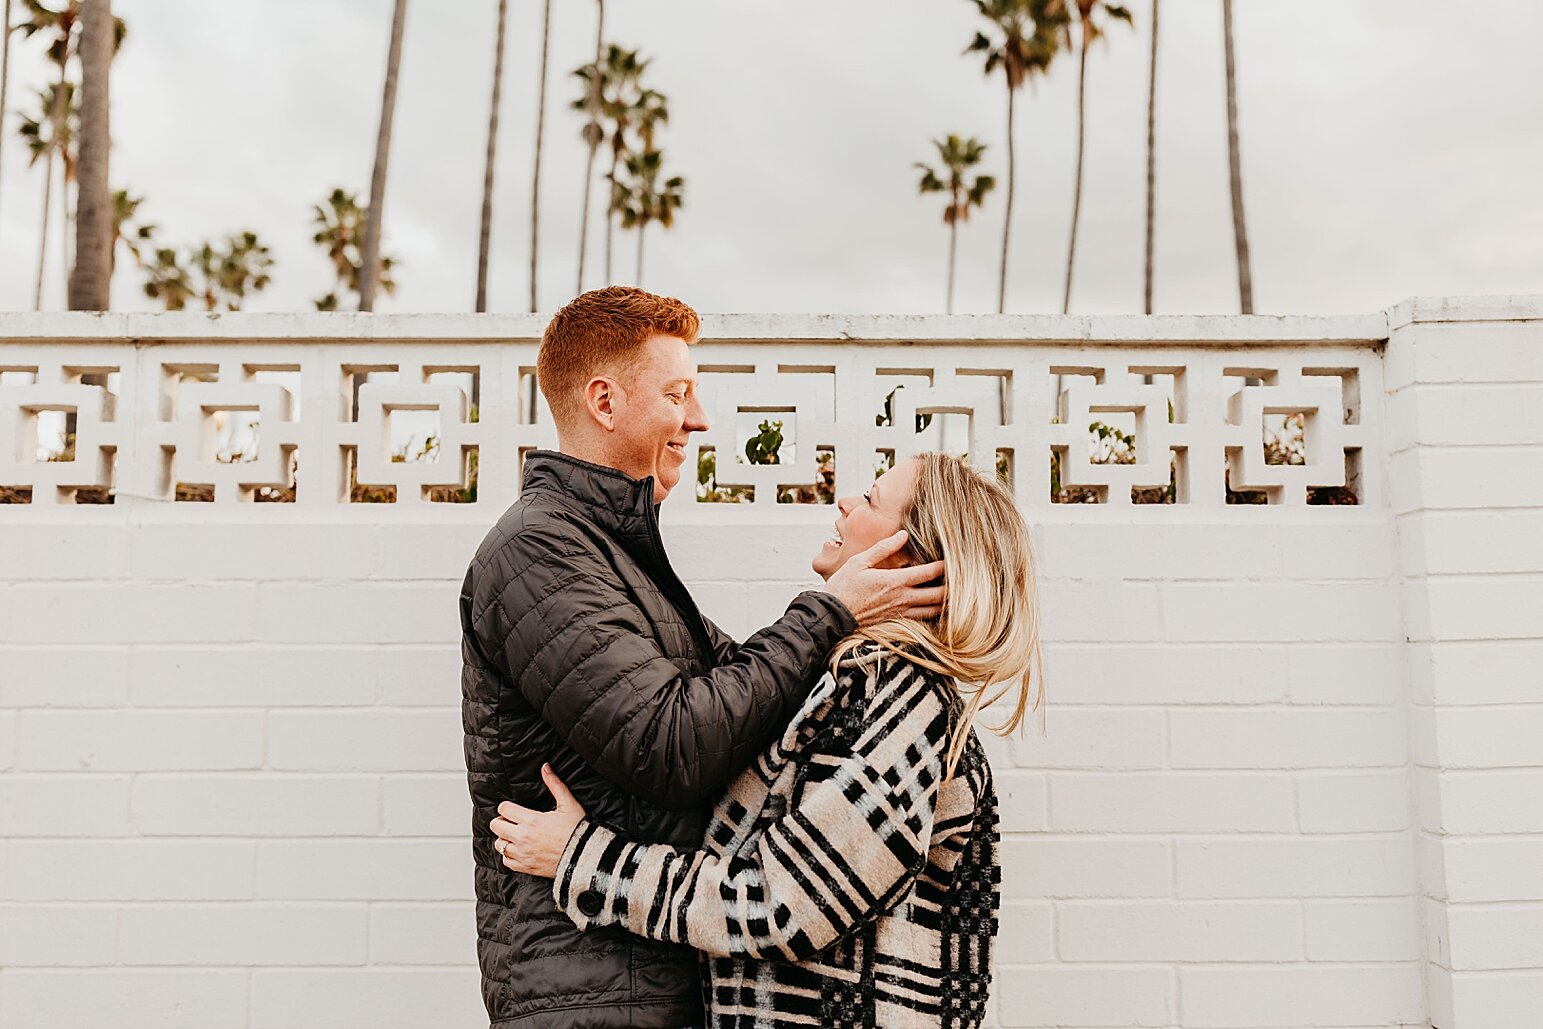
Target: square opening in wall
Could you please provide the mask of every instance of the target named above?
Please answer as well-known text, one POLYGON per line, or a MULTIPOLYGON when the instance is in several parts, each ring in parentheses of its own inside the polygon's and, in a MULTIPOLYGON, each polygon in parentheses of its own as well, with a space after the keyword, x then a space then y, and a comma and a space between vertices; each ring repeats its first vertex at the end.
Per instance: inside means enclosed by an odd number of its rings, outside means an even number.
POLYGON ((754 486, 720 486, 718 482, 718 455, 713 447, 702 446, 698 452, 696 498, 699 502, 710 503, 748 503, 753 501, 755 493, 754 486))
POLYGON ((742 407, 736 412, 735 439, 742 441, 738 459, 741 464, 764 465, 789 465, 797 461, 795 409, 781 407, 742 407))
POLYGON ((466 422, 471 423, 480 422, 480 370, 474 367, 425 367, 425 382, 432 385, 449 385, 458 388, 466 398, 466 422))
POLYGON ((255 408, 233 407, 205 410, 202 459, 206 462, 222 464, 236 464, 254 462, 259 459, 262 449, 259 415, 255 408))
POLYGON ((442 426, 439 408, 434 405, 416 406, 396 405, 386 408, 386 439, 382 441, 387 448, 387 456, 392 463, 436 463, 440 459, 442 426))
POLYGON ((1177 449, 1170 449, 1169 480, 1167 486, 1132 486, 1130 490, 1131 502, 1135 504, 1176 504, 1186 495, 1182 485, 1183 468, 1187 452, 1177 449))
POLYGON ((1302 411, 1284 413, 1266 410, 1262 416, 1262 443, 1266 465, 1281 466, 1301 466, 1307 463, 1306 438, 1306 422, 1308 414, 1302 411))
POLYGON ((358 461, 357 448, 349 447, 344 449, 343 459, 345 464, 346 478, 348 485, 348 502, 353 503, 397 503, 397 487, 391 484, 375 486, 360 485, 357 476, 358 461))
POLYGON ((833 504, 835 500, 835 454, 833 448, 823 447, 816 450, 816 475, 814 483, 778 484, 778 503, 823 504, 833 504))
POLYGON ((427 486, 423 488, 424 499, 432 503, 476 503, 479 458, 477 446, 461 448, 462 474, 462 486, 427 486))
POLYGON ((1355 425, 1361 423, 1360 376, 1359 369, 1354 367, 1303 367, 1302 372, 1305 382, 1312 382, 1317 378, 1337 378, 1340 382, 1342 402, 1341 415, 1344 425, 1355 425))
POLYGON ((342 399, 344 403, 348 421, 356 423, 359 419, 359 391, 366 383, 381 384, 395 384, 401 380, 397 364, 383 365, 342 365, 341 370, 341 379, 342 399))

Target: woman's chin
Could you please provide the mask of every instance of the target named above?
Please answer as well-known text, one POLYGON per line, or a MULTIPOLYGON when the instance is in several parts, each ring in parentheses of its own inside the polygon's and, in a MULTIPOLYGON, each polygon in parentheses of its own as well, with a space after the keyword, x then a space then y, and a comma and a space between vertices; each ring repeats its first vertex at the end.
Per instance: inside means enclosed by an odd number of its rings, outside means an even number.
POLYGON ((844 562, 845 556, 842 551, 841 545, 827 541, 811 560, 811 569, 824 580, 829 580, 841 566, 844 562))

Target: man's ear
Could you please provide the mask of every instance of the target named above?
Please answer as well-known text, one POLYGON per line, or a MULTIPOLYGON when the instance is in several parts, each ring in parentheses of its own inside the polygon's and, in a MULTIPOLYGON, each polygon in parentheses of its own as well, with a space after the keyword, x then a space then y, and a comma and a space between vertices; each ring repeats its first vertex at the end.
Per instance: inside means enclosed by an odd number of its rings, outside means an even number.
POLYGON ((616 406, 619 396, 619 387, 612 379, 598 375, 585 385, 583 396, 585 408, 590 417, 604 430, 611 431, 615 429, 616 406))

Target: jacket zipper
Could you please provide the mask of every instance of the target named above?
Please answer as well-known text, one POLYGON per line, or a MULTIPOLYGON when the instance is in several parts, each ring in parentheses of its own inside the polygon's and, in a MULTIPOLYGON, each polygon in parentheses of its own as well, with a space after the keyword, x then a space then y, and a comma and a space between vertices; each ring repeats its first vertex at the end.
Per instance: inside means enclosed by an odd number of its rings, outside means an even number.
POLYGON ((672 567, 664 550, 658 519, 657 505, 649 504, 647 508, 647 524, 649 542, 662 572, 663 585, 667 597, 685 614, 703 666, 710 667, 713 651, 700 611, 672 567))

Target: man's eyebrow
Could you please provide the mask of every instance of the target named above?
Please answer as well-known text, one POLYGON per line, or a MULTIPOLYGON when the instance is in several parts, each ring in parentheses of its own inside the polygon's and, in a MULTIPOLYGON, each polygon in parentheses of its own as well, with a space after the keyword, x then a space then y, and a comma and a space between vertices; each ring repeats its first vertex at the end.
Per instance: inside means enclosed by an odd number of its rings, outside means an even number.
POLYGON ((679 378, 667 381, 664 385, 667 388, 675 386, 684 386, 689 387, 694 385, 694 380, 689 378, 679 378))

